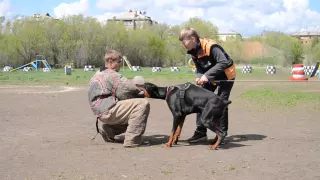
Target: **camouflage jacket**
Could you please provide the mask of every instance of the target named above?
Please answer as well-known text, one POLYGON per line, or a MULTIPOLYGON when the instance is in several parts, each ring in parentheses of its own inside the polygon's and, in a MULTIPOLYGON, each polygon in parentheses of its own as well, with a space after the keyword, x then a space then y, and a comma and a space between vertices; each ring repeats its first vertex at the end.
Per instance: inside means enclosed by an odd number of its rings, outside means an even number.
POLYGON ((106 113, 119 101, 127 99, 143 97, 143 95, 138 94, 142 91, 131 81, 124 77, 119 73, 110 69, 106 69, 102 71, 97 71, 93 77, 91 78, 88 92, 88 96, 89 102, 91 109, 95 115, 99 116, 106 113))

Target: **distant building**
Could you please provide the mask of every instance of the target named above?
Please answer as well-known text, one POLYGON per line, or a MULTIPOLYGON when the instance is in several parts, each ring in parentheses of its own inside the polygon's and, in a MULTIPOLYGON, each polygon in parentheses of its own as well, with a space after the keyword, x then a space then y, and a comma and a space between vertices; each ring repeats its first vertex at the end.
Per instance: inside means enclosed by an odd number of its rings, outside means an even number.
POLYGON ((122 21, 126 27, 127 29, 131 29, 142 28, 145 23, 148 25, 152 25, 151 26, 159 23, 151 19, 151 17, 147 16, 145 11, 143 12, 139 11, 134 11, 130 9, 129 11, 115 16, 112 18, 106 20, 109 21, 118 21, 118 22, 122 21))
POLYGON ((302 44, 311 44, 313 39, 315 38, 319 38, 320 36, 320 32, 314 32, 302 31, 304 32, 299 32, 292 34, 292 36, 297 38, 298 39, 299 39, 302 44))
POLYGON ((221 41, 225 41, 229 38, 231 37, 234 38, 240 37, 242 40, 242 37, 240 33, 232 31, 233 32, 229 32, 219 33, 218 36, 221 41))
POLYGON ((50 15, 49 13, 43 14, 36 13, 38 14, 33 14, 33 16, 31 17, 38 19, 51 18, 49 19, 59 20, 57 19, 56 19, 51 16, 50 15))
POLYGON ((33 17, 36 18, 47 17, 51 17, 49 13, 43 14, 36 13, 38 14, 33 14, 33 17))
POLYGON ((246 36, 242 37, 243 40, 250 39, 252 37, 250 36, 246 36))

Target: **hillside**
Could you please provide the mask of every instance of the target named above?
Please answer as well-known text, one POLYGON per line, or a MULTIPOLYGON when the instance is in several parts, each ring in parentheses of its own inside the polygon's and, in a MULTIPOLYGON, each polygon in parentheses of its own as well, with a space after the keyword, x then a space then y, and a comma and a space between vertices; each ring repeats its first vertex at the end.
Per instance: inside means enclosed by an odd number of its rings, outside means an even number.
POLYGON ((250 63, 255 64, 263 62, 263 64, 271 64, 275 65, 280 63, 281 65, 282 61, 280 61, 284 58, 281 50, 267 44, 264 44, 258 41, 245 41, 243 42, 242 43, 242 53, 243 61, 245 61, 245 63, 252 64, 250 63))

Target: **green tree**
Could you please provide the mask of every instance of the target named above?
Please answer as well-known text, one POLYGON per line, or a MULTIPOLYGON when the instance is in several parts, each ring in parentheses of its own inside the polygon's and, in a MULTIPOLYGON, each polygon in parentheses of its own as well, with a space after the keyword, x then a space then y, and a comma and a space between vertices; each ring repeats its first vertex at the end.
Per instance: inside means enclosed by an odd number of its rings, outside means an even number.
POLYGON ((229 37, 231 38, 227 38, 227 40, 221 43, 225 50, 231 57, 236 63, 238 63, 242 62, 244 58, 243 58, 242 54, 243 48, 243 42, 241 38, 237 37, 229 37))
POLYGON ((198 33, 200 37, 208 38, 213 39, 218 41, 218 30, 217 26, 213 25, 210 21, 206 21, 201 19, 197 17, 192 17, 194 18, 190 18, 187 22, 183 23, 182 27, 191 27, 195 29, 198 33))
POLYGON ((16 19, 13 23, 11 30, 12 30, 12 34, 14 38, 11 39, 17 54, 22 58, 23 58, 23 62, 24 64, 29 63, 35 58, 35 53, 40 54, 46 49, 47 45, 48 42, 46 41, 44 28, 42 26, 40 21, 39 23, 36 19, 30 18, 25 18, 27 19, 18 20, 16 19))
POLYGON ((301 46, 300 42, 297 41, 299 40, 293 40, 292 45, 291 51, 292 57, 292 64, 302 63, 303 61, 303 60, 304 56, 303 58, 304 53, 302 45, 301 46))
POLYGON ((255 36, 248 40, 236 39, 231 38, 224 42, 218 41, 218 28, 210 22, 196 17, 191 18, 183 23, 171 26, 164 23, 156 24, 151 26, 147 23, 140 24, 135 21, 137 28, 133 29, 128 28, 123 22, 113 22, 101 23, 96 19, 92 17, 86 17, 81 15, 66 16, 58 20, 48 17, 38 18, 18 16, 11 20, 5 21, 5 17, 0 17, 0 65, 6 65, 17 66, 34 60, 35 53, 44 55, 50 63, 60 67, 67 63, 73 62, 76 68, 88 64, 99 66, 103 64, 103 57, 107 49, 114 49, 119 51, 125 56, 127 56, 132 65, 147 66, 180 66, 185 64, 186 51, 182 44, 178 38, 182 29, 188 26, 196 29, 201 37, 217 40, 237 63, 247 59, 243 52, 245 46, 243 46, 245 41, 256 41, 260 42, 267 47, 272 47, 281 53, 273 54, 269 50, 270 57, 284 57, 276 63, 285 65, 302 61, 305 56, 312 57, 311 59, 315 60, 320 57, 320 46, 318 40, 314 40, 311 47, 305 47, 301 45, 297 39, 280 32, 270 33, 268 37, 255 36))

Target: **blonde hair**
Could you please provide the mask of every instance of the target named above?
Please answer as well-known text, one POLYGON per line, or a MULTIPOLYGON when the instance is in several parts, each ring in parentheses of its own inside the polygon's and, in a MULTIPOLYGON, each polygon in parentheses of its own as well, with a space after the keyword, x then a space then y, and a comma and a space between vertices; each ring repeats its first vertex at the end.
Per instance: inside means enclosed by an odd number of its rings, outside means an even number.
POLYGON ((107 52, 104 57, 105 63, 107 64, 109 60, 113 61, 113 62, 117 60, 122 58, 122 57, 121 53, 115 50, 111 50, 107 51, 107 52))
POLYGON ((191 38, 189 37, 193 36, 197 39, 200 38, 197 32, 194 28, 186 27, 180 32, 179 40, 182 41, 186 38, 191 38))

